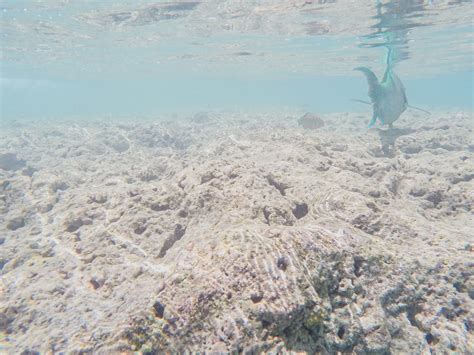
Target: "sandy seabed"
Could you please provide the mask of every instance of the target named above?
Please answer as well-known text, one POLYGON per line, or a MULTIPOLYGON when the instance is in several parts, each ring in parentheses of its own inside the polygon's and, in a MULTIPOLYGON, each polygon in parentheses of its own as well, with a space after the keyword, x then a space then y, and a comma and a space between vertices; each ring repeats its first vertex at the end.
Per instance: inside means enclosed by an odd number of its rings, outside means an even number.
POLYGON ((1 256, 0 351, 11 354, 56 353, 205 352, 282 352, 384 354, 419 354, 470 353, 474 348, 474 165, 473 116, 471 112, 434 112, 430 117, 406 112, 393 130, 366 129, 366 115, 345 113, 321 116, 326 125, 314 131, 298 126, 299 115, 210 112, 174 120, 138 120, 4 123, 0 131, 0 232, 1 256))

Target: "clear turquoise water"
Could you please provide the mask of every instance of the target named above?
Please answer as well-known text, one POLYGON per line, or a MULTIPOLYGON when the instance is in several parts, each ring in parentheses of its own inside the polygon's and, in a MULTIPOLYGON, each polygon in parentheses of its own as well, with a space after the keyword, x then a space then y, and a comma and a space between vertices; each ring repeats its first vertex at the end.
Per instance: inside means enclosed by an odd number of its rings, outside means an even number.
POLYGON ((380 77, 385 69, 387 48, 392 48, 395 70, 405 84, 409 104, 429 108, 473 110, 473 3, 469 1, 284 1, 216 1, 194 2, 134 1, 37 1, 1 0, 0 4, 1 18, 1 120, 46 117, 59 118, 74 115, 158 115, 162 113, 188 113, 201 110, 234 109, 262 110, 288 107, 321 112, 359 111, 367 109, 350 99, 367 99, 367 83, 360 73, 352 71, 357 66, 371 67, 380 77))

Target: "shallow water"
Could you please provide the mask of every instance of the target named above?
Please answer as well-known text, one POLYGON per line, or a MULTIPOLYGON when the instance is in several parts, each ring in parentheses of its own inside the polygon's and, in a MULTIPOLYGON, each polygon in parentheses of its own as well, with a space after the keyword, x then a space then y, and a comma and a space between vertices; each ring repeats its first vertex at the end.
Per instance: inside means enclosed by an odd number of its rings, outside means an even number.
POLYGON ((1 5, 2 27, 2 114, 6 119, 30 116, 59 116, 67 114, 152 114, 219 109, 249 109, 287 106, 322 112, 360 111, 364 109, 349 100, 365 98, 367 90, 363 79, 351 69, 360 66, 368 66, 383 75, 388 45, 395 49, 394 60, 397 72, 405 82, 409 102, 426 107, 472 109, 472 25, 473 7, 471 1, 358 1, 298 1, 190 2, 178 3, 142 1, 22 1, 4 0, 1 5))
POLYGON ((0 214, 0 353, 158 354, 163 353, 323 353, 387 354, 472 353, 474 341, 474 253, 473 30, 474 4, 470 1, 385 0, 197 1, 0 0, 1 25, 0 214), (368 127, 374 111, 376 123, 368 127))

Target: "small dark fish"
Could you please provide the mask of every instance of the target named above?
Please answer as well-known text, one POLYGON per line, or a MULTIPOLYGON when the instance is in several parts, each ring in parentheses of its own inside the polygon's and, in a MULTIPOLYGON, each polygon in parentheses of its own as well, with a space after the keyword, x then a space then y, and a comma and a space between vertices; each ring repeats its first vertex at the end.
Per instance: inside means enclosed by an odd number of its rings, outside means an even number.
POLYGON ((298 124, 302 126, 303 128, 308 129, 317 129, 322 128, 325 124, 325 122, 318 116, 314 114, 310 113, 307 113, 301 117, 298 121, 298 124))

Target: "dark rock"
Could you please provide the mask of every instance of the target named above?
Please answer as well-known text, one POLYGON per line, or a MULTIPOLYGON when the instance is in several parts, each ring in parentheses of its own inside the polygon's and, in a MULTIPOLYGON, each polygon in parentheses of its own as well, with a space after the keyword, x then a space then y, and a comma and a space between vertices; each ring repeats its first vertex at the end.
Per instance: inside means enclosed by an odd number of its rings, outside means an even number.
POLYGON ((251 299, 253 303, 259 303, 263 298, 263 292, 259 291, 251 294, 250 299, 251 299))
POLYGON ((465 174, 461 176, 453 176, 449 178, 450 182, 453 184, 457 184, 461 182, 468 182, 474 179, 474 173, 470 173, 472 174, 465 174))
POLYGON ((418 197, 424 196, 426 194, 426 190, 420 187, 413 187, 410 191, 409 193, 411 196, 418 197))
POLYGON ((446 317, 447 319, 452 320, 455 318, 455 314, 453 310, 451 308, 447 307, 442 307, 440 311, 440 314, 446 317))
POLYGON ((7 222, 7 227, 8 229, 13 231, 23 227, 25 226, 25 221, 23 217, 19 216, 20 217, 15 217, 11 219, 7 222))
POLYGON ((56 181, 52 183, 50 187, 52 192, 63 191, 68 189, 69 187, 69 186, 66 182, 62 181, 56 181))
POLYGON ((296 204, 295 208, 292 211, 294 216, 298 219, 300 219, 304 217, 308 214, 308 206, 306 203, 302 203, 300 204, 296 204))
POLYGON ((212 180, 216 177, 214 174, 214 172, 209 172, 205 174, 201 177, 201 184, 207 183, 208 182, 212 180))
POLYGON ((27 167, 23 169, 22 174, 25 176, 33 177, 31 176, 38 170, 29 166, 27 166, 27 167))
POLYGON ((344 326, 340 326, 338 330, 337 335, 340 339, 343 339, 345 333, 345 329, 344 326))
POLYGON ((427 333, 425 336, 426 341, 428 344, 432 344, 435 339, 433 335, 431 333, 427 333))
POLYGON ((135 234, 141 235, 147 228, 146 219, 144 218, 140 218, 132 224, 132 228, 135 234))
POLYGON ((378 232, 382 229, 382 225, 379 221, 375 222, 373 222, 373 217, 362 214, 357 216, 351 221, 352 225, 357 228, 360 229, 365 232, 372 235, 378 232))
POLYGON ((154 203, 152 203, 150 207, 153 211, 157 211, 157 212, 161 211, 165 211, 170 209, 170 206, 167 204, 165 204, 158 202, 154 203))
POLYGON ((80 228, 81 226, 85 224, 82 218, 78 217, 71 217, 67 219, 66 220, 64 224, 68 232, 74 232, 80 228))
POLYGON ((281 270, 285 271, 287 268, 289 264, 289 261, 287 257, 283 256, 282 256, 277 259, 277 267, 281 270))
POLYGON ((94 290, 96 290, 102 286, 106 282, 104 281, 106 280, 95 277, 92 277, 89 281, 94 290))
POLYGON ((285 210, 270 206, 265 206, 263 209, 263 214, 266 224, 271 225, 284 225, 289 226, 294 224, 295 222, 294 218, 290 212, 290 211, 285 210))
POLYGON ((427 196, 425 198, 427 201, 432 202, 435 207, 442 201, 443 196, 441 191, 434 191, 427 194, 427 196))
POLYGON ((12 153, 3 153, 5 154, 0 154, 0 169, 6 170, 9 171, 15 171, 20 169, 26 166, 26 162, 24 160, 20 159, 17 158, 16 154, 12 153))
POLYGON ((183 237, 186 231, 186 227, 181 225, 182 224, 177 224, 175 227, 174 233, 167 238, 166 239, 163 244, 158 255, 159 258, 164 257, 169 249, 179 240, 183 237))
POLYGON ((21 355, 40 355, 41 353, 37 351, 29 349, 28 349, 21 351, 21 355))
POLYGON ((96 194, 89 196, 88 204, 89 203, 95 203, 102 204, 106 202, 107 202, 108 198, 109 197, 105 194, 96 194))
POLYGON ((161 318, 163 318, 165 309, 165 305, 164 305, 158 301, 156 301, 153 305, 153 309, 156 317, 161 318))
POLYGON ((455 307, 459 307, 461 304, 462 303, 458 300, 460 299, 454 298, 451 300, 451 304, 455 307))
POLYGON ((12 185, 10 181, 6 180, 4 181, 0 184, 0 191, 5 191, 11 188, 12 185))
POLYGON ((387 188, 391 193, 396 194, 397 194, 399 189, 401 180, 399 176, 395 176, 395 175, 389 177, 388 182, 386 185, 387 188))
POLYGON ((420 145, 416 144, 408 144, 410 145, 402 146, 401 145, 400 149, 403 153, 408 154, 414 154, 419 153, 422 149, 422 147, 420 145))
POLYGON ((144 182, 149 182, 157 179, 158 178, 158 174, 151 169, 146 169, 146 170, 139 173, 138 176, 139 179, 144 182))
POLYGON ((379 198, 381 195, 380 191, 376 190, 373 190, 368 193, 369 195, 370 196, 374 198, 379 198))
POLYGON ((375 203, 371 202, 370 202, 365 205, 373 211, 376 212, 380 212, 380 210, 375 203))
POLYGON ((289 188, 289 185, 277 180, 274 176, 270 175, 267 175, 266 178, 269 184, 274 187, 279 191, 282 196, 285 196, 285 190, 289 188))

